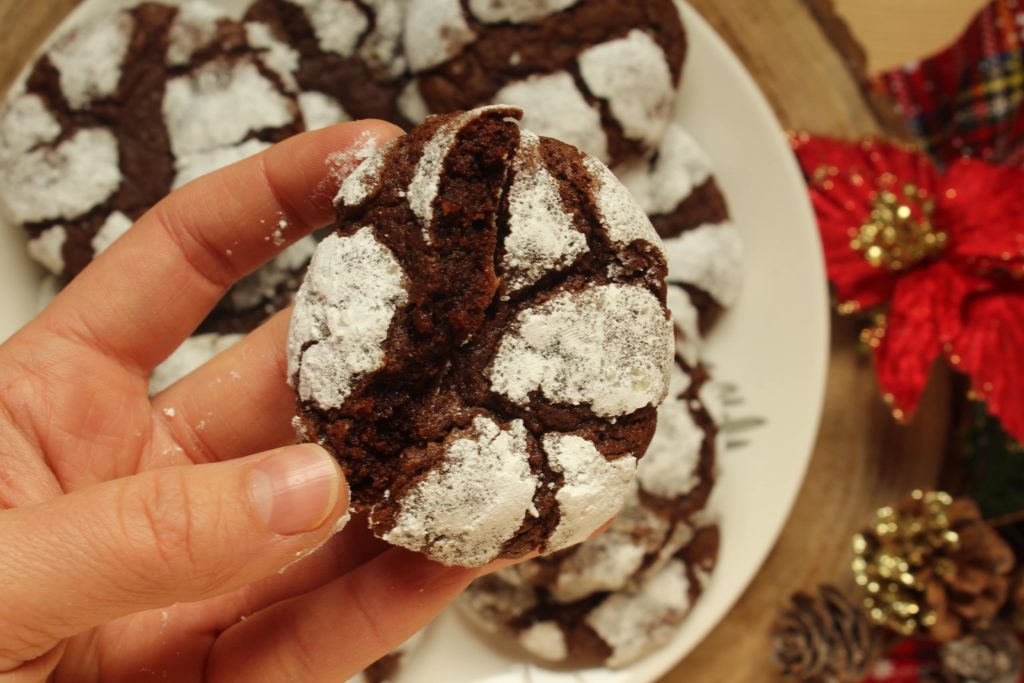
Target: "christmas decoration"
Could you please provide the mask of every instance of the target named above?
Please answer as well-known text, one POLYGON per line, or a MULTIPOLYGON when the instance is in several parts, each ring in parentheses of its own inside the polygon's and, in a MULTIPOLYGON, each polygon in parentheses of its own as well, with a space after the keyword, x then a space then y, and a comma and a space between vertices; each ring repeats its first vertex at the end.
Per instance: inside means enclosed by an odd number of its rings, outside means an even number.
POLYGON ((885 73, 874 79, 871 84, 874 90, 888 95, 920 145, 943 164, 952 163, 964 155, 994 162, 1013 165, 1024 165, 1024 60, 1020 59, 1024 37, 1024 4, 1016 0, 994 0, 981 11, 963 34, 952 46, 932 57, 885 73))
POLYGON ((1007 599, 1014 556, 1006 542, 981 519, 977 506, 967 499, 955 500, 946 493, 914 491, 896 506, 880 508, 869 527, 854 537, 853 545, 856 556, 852 565, 857 583, 864 593, 863 605, 873 621, 904 635, 921 634, 942 642, 957 638, 969 629, 986 628, 1007 599))
POLYGON ((790 140, 809 184, 825 252, 827 270, 843 314, 872 309, 878 315, 864 338, 873 352, 879 384, 897 419, 909 419, 916 409, 933 363, 940 355, 971 379, 971 391, 1016 439, 1024 438, 1024 191, 1024 169, 993 166, 982 161, 959 160, 944 175, 921 153, 900 144, 868 140, 852 143, 800 134, 790 140))
POLYGON ((941 679, 940 664, 938 659, 939 645, 933 641, 914 639, 904 639, 897 642, 879 661, 868 674, 862 683, 938 683, 941 679))
POLYGON ((1024 548, 1024 447, 1008 435, 994 418, 986 412, 984 404, 977 402, 968 402, 964 408, 966 415, 958 464, 963 480, 963 493, 977 503, 983 515, 1019 553, 1024 548))
POLYGON ((830 586, 821 586, 816 597, 801 592, 792 597, 791 606, 780 614, 773 631, 773 649, 775 662, 785 675, 799 681, 811 683, 852 683, 863 678, 878 649, 878 635, 865 616, 836 589, 830 586))
POLYGON ((1018 570, 1012 584, 1009 602, 1010 606, 1010 611, 1011 625, 1018 635, 1024 635, 1024 570, 1018 570))
POLYGON ((1017 638, 1008 627, 1001 625, 989 630, 976 632, 944 644, 939 654, 944 680, 950 683, 1017 683, 1021 674, 1022 655, 1021 646, 1017 638))

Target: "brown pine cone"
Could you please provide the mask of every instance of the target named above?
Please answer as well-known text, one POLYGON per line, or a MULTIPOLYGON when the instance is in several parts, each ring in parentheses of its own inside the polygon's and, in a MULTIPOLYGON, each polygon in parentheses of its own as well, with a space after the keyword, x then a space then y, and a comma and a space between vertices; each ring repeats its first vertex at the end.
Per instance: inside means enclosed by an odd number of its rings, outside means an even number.
POLYGON ((878 650, 879 641, 878 634, 867 618, 834 587, 822 585, 816 598, 803 592, 792 596, 792 605, 781 612, 773 629, 773 654, 775 662, 786 676, 808 683, 852 683, 864 677, 878 650))
POLYGON ((1012 583, 1009 601, 1012 626, 1019 636, 1024 637, 1024 569, 1018 568, 1012 583))
POLYGON ((1014 556, 1006 542, 982 520, 976 504, 966 499, 953 500, 947 493, 914 491, 897 506, 879 509, 871 526, 854 537, 854 549, 857 555, 852 567, 858 584, 865 591, 864 605, 873 621, 905 635, 921 634, 943 642, 958 637, 969 629, 986 629, 1007 599, 1014 556))
POLYGON ((1020 643, 1012 630, 1001 625, 987 631, 977 632, 949 642, 943 645, 940 652, 940 658, 944 680, 949 683, 1018 683, 1021 674, 1022 656, 1020 643))

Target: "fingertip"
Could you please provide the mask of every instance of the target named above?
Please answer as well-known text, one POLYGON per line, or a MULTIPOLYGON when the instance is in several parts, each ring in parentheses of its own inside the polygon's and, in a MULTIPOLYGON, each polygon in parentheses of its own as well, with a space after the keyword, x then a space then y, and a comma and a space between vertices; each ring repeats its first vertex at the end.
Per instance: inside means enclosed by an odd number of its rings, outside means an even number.
POLYGON ((270 531, 279 536, 290 536, 319 530, 329 524, 333 530, 348 512, 349 489, 343 473, 334 458, 323 448, 315 444, 302 444, 278 449, 256 463, 248 473, 248 487, 251 503, 257 515, 270 531))
POLYGON ((364 119, 358 121, 350 122, 340 125, 353 127, 357 131, 357 136, 362 134, 364 131, 372 134, 383 142, 404 135, 405 131, 401 127, 386 121, 379 119, 364 119))

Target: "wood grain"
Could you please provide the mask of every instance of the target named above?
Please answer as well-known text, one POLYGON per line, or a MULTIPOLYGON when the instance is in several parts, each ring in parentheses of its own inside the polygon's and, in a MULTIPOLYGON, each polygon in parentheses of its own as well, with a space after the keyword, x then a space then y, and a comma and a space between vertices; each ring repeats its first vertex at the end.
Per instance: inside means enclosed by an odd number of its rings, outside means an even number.
POLYGON ((946 47, 953 37, 961 32, 975 13, 988 4, 987 0, 869 0, 835 0, 835 10, 847 23, 860 42, 871 47, 868 57, 867 69, 869 73, 876 73, 934 53, 946 47))
MULTIPOLYGON (((949 382, 942 372, 935 373, 916 422, 908 428, 896 426, 879 400, 869 359, 857 348, 858 325, 852 320, 835 318, 825 411, 808 477, 785 530, 762 571, 731 612, 694 653, 663 679, 665 683, 756 683, 779 680, 770 666, 768 634, 775 612, 793 590, 810 588, 822 581, 846 581, 850 536, 876 507, 917 486, 931 486, 937 479, 948 442, 949 382)), ((691 0, 732 46, 765 91, 784 127, 850 137, 880 132, 881 124, 861 95, 856 78, 802 0, 691 0)), ((873 45, 871 41, 899 41, 907 51, 922 53, 934 40, 915 28, 937 16, 935 7, 957 7, 958 15, 968 16, 980 0, 905 0, 895 7, 891 0, 840 0, 855 35, 866 40, 866 54, 870 65, 894 59, 883 43, 873 45), (888 7, 886 31, 858 31, 856 27, 878 21, 868 7, 888 7), (905 7, 928 10, 926 15, 899 14, 905 7)), ((47 34, 78 1, 74 0, 0 0, 0 91, 4 91, 47 34)))
POLYGON ((25 64, 32 58, 39 47, 52 30, 71 9, 78 4, 80 0, 0 0, 0 92, 6 92, 12 82, 25 64))

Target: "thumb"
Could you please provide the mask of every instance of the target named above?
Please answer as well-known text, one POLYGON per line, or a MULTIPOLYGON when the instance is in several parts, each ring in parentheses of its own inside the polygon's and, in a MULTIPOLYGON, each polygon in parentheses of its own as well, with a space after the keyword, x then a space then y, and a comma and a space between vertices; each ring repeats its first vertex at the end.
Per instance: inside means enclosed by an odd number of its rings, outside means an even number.
POLYGON ((336 462, 321 447, 306 444, 221 463, 164 468, 101 484, 39 505, 0 512, 0 577, 0 671, 49 651, 57 641, 127 614, 180 602, 195 601, 225 593, 270 575, 327 540, 347 519, 348 487, 336 462))

